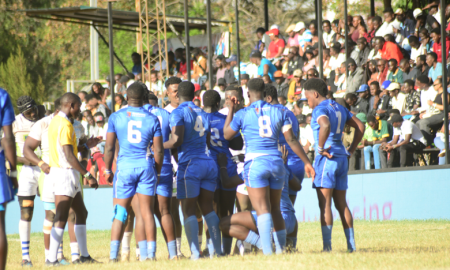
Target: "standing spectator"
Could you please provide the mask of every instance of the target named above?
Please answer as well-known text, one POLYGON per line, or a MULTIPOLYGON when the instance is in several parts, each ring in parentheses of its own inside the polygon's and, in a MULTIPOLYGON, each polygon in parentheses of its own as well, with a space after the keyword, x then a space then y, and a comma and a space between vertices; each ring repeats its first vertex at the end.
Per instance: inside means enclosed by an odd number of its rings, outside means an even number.
POLYGON ((294 71, 300 69, 302 69, 304 60, 303 62, 302 56, 301 58, 298 53, 299 48, 297 47, 290 47, 289 49, 289 53, 287 57, 288 59, 288 69, 287 74, 288 76, 293 75, 294 71))
POLYGON ((357 113, 356 116, 365 126, 365 131, 362 140, 357 147, 357 149, 360 149, 362 155, 364 160, 364 164, 365 170, 370 170, 371 168, 371 161, 370 163, 371 158, 370 151, 367 150, 371 148, 366 147, 368 146, 368 145, 373 143, 373 131, 371 127, 367 124, 367 119, 366 114, 362 113, 357 113))
POLYGON ((370 169, 370 153, 373 152, 374 165, 375 169, 381 169, 380 154, 380 146, 387 143, 391 141, 393 133, 393 129, 391 124, 384 120, 378 120, 372 115, 367 116, 367 124, 371 127, 373 134, 373 138, 372 142, 366 142, 364 149, 365 169, 368 170, 370 169))
POLYGON ((335 32, 332 30, 330 21, 328 20, 324 20, 323 23, 323 41, 326 48, 330 48, 333 40, 333 36, 335 35, 335 32))
POLYGON ((387 80, 401 84, 403 83, 403 73, 398 67, 398 63, 396 59, 390 59, 388 62, 388 66, 389 72, 387 78, 387 80))
POLYGON ((261 27, 256 30, 256 34, 258 39, 258 41, 254 49, 260 51, 262 56, 266 57, 267 50, 270 43, 270 39, 268 35, 266 35, 266 30, 263 28, 261 27))
POLYGON ((417 78, 424 75, 428 77, 430 67, 427 65, 427 61, 426 60, 427 56, 425 55, 419 55, 416 60, 416 64, 415 68, 417 71, 417 78))
POLYGON ((259 77, 263 77, 264 75, 268 75, 273 82, 274 77, 273 76, 275 72, 277 69, 270 61, 265 58, 263 60, 261 53, 255 50, 251 52, 250 57, 250 61, 258 67, 258 75, 259 77))
MULTIPOLYGON (((187 78, 187 65, 185 55, 185 53, 183 53, 183 49, 181 48, 179 48, 175 50, 175 58, 179 60, 176 65, 177 76, 180 77, 187 78)), ((193 68, 191 64, 191 71, 192 69, 193 68)))
POLYGON ((227 70, 226 65, 225 58, 222 54, 217 56, 215 62, 217 69, 215 76, 216 78, 216 85, 218 85, 218 80, 225 77, 225 71, 227 70))
POLYGON ((101 112, 97 112, 94 116, 94 119, 97 126, 97 136, 101 136, 102 137, 102 141, 97 145, 102 153, 104 153, 104 149, 105 145, 106 135, 108 127, 108 122, 107 124, 104 116, 101 112))
POLYGON ((359 50, 358 55, 356 62, 357 66, 360 67, 361 67, 366 64, 367 60, 368 60, 368 56, 370 52, 370 49, 365 38, 361 38, 357 39, 357 46, 359 50))
POLYGON ((400 49, 397 44, 393 43, 394 42, 387 41, 382 37, 378 36, 374 38, 374 47, 375 51, 379 51, 382 59, 387 60, 393 59, 397 60, 397 63, 401 61, 403 59, 403 55, 400 49))
POLYGON ((132 52, 131 58, 133 63, 132 72, 135 75, 142 73, 142 68, 141 57, 139 53, 135 52, 133 54, 132 52))
POLYGON ((388 91, 392 101, 392 109, 397 109, 400 113, 400 114, 404 112, 405 110, 406 99, 406 95, 402 92, 399 90, 401 89, 400 84, 396 82, 392 82, 386 90, 388 91))
POLYGON ((414 68, 412 70, 411 68, 410 61, 407 61, 409 60, 405 58, 400 61, 400 65, 399 67, 402 72, 403 83, 404 82, 408 80, 412 80, 415 81, 417 77, 417 74, 418 70, 414 68))
POLYGON ((306 46, 311 45, 312 45, 312 35, 309 29, 306 29, 305 23, 301 21, 296 24, 294 31, 298 33, 299 45, 300 49, 301 47, 300 54, 302 56, 303 56, 303 52, 306 50, 306 46))
MULTIPOLYGON (((392 141, 381 146, 384 151, 390 153, 389 158, 387 161, 387 167, 390 168, 394 167, 394 161, 396 157, 400 156, 400 167, 405 167, 410 164, 410 158, 412 153, 417 153, 425 148, 426 144, 425 140, 422 134, 417 126, 413 123, 411 121, 405 120, 398 114, 391 115, 391 121, 394 128, 393 137, 392 141)), ((384 154, 380 156, 384 158, 384 154)))
POLYGON ((296 24, 291 24, 286 30, 286 34, 287 32, 289 37, 288 40, 286 47, 290 48, 292 47, 299 46, 298 39, 298 35, 295 31, 294 33, 295 25, 296 24))
POLYGON ((383 37, 389 34, 393 35, 392 34, 394 33, 392 23, 394 21, 395 17, 391 8, 387 8, 383 13, 384 18, 384 22, 376 32, 375 36, 379 37, 383 37))
POLYGON ((228 85, 229 85, 238 81, 235 75, 235 69, 237 69, 237 55, 233 54, 225 61, 229 64, 229 67, 225 70, 225 75, 224 77, 227 84, 228 85))
POLYGON ((207 69, 207 59, 203 52, 199 49, 197 48, 192 51, 193 68, 193 72, 191 77, 201 85, 206 79, 207 69))
POLYGON ((273 59, 281 57, 285 47, 285 41, 279 37, 279 30, 275 28, 265 33, 270 37, 271 41, 269 45, 267 55, 266 57, 269 59, 273 59))
POLYGON ((415 122, 414 120, 419 113, 417 110, 420 106, 421 103, 420 98, 420 94, 418 91, 414 90, 414 86, 415 84, 413 80, 406 80, 403 86, 403 91, 406 95, 405 105, 405 109, 403 113, 401 114, 404 118, 412 121, 415 122))
MULTIPOLYGON (((347 60, 349 74, 347 80, 347 84, 346 93, 353 93, 357 91, 360 87, 363 82, 364 74, 364 70, 360 67, 357 66, 355 60, 354 60, 350 58, 350 59, 347 60)), ((367 89, 368 91, 368 86, 367 89)))
MULTIPOLYGON (((431 38, 432 38, 434 42, 432 48, 433 48, 433 52, 437 54, 437 62, 442 63, 442 54, 441 35, 440 28, 436 28, 431 31, 431 38)), ((447 59, 449 55, 450 41, 450 37, 448 36, 445 37, 446 47, 446 59, 447 59)))
POLYGON ((416 25, 415 21, 409 18, 407 18, 405 13, 402 8, 398 8, 395 12, 396 18, 400 23, 400 34, 405 38, 410 36, 414 34, 416 25))
POLYGON ((434 52, 430 52, 427 54, 426 61, 427 65, 430 67, 428 75, 429 79, 434 82, 438 77, 442 76, 442 64, 437 61, 438 57, 436 53, 434 52))

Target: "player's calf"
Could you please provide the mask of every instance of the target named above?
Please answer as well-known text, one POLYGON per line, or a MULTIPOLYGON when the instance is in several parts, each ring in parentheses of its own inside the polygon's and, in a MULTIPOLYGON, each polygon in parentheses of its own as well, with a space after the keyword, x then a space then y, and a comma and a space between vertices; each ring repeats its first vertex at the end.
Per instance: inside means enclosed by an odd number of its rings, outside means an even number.
POLYGON ((115 261, 117 260, 120 243, 120 234, 122 230, 123 225, 126 222, 128 214, 126 208, 119 204, 116 204, 114 208, 114 214, 112 228, 111 233, 110 254, 110 261, 115 261))
POLYGON ((21 217, 19 223, 19 234, 21 243, 22 253, 22 266, 32 266, 30 257, 29 253, 30 239, 31 225, 31 221, 33 216, 35 195, 31 196, 18 196, 18 199, 21 212, 21 217))

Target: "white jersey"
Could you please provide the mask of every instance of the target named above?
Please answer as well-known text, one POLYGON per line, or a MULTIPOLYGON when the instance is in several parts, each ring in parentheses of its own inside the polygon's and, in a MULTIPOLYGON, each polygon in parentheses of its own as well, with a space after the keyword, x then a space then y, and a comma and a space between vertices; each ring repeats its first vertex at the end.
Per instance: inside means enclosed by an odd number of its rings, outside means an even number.
MULTIPOLYGON (((22 115, 24 114, 20 114, 15 117, 15 120, 12 125, 13 133, 15 137, 16 144, 16 148, 17 156, 19 157, 23 157, 23 152, 25 141, 30 132, 32 126, 37 122, 33 122, 27 119, 22 115)), ((41 152, 39 146, 35 151, 38 156, 38 158, 41 154, 41 152)))
POLYGON ((42 160, 48 164, 49 162, 49 149, 48 132, 48 128, 52 119, 53 119, 54 115, 53 113, 52 115, 45 117, 42 119, 36 122, 32 127, 30 132, 28 136, 29 136, 34 139, 41 142, 42 160))

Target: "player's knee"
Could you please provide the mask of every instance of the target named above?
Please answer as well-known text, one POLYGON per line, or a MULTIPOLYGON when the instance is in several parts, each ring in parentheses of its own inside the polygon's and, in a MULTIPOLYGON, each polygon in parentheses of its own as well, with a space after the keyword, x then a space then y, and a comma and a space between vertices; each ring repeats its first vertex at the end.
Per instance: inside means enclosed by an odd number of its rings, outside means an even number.
POLYGON ((68 222, 75 224, 76 220, 76 215, 74 211, 70 211, 68 217, 68 222))
POLYGON ((127 219, 127 215, 128 216, 126 208, 125 208, 118 204, 116 204, 114 210, 114 219, 116 219, 122 222, 123 223, 125 223, 127 219))
POLYGON ((19 199, 19 204, 21 211, 21 220, 26 221, 31 221, 33 215, 34 205, 34 196, 20 196, 19 199))
POLYGON ((45 219, 51 222, 53 222, 55 217, 55 213, 50 210, 46 210, 45 213, 45 219))
POLYGON ((21 211, 21 220, 26 221, 31 221, 33 214, 33 208, 22 208, 21 211))

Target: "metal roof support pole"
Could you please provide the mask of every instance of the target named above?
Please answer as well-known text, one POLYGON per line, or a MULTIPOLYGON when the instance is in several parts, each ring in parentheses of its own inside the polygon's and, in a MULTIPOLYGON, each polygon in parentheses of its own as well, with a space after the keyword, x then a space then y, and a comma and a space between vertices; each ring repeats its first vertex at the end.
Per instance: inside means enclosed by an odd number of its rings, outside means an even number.
POLYGON ((207 69, 209 69, 208 79, 209 83, 209 89, 213 89, 214 86, 213 81, 213 66, 212 62, 213 54, 212 42, 211 23, 211 0, 207 0, 207 27, 208 47, 208 57, 207 61, 208 61, 207 69))
POLYGON ((189 23, 188 4, 188 0, 184 0, 184 9, 185 29, 185 42, 186 60, 186 64, 187 80, 190 81, 191 81, 191 69, 190 62, 191 58, 190 51, 190 44, 189 27, 189 23))
MULTIPOLYGON (((450 153, 449 150, 449 130, 448 107, 448 98, 447 93, 448 95, 447 86, 447 71, 446 67, 447 57, 446 53, 449 48, 446 48, 446 25, 443 23, 441 25, 441 43, 442 49, 441 47, 442 59, 442 86, 444 90, 443 100, 444 110, 444 117, 445 147, 446 154, 445 157, 445 164, 449 164, 450 159, 449 158, 450 153)), ((446 1, 441 1, 440 5, 441 18, 441 22, 447 22, 446 21, 445 13, 446 5, 446 1)))
POLYGON ((240 51, 239 32, 239 0, 235 0, 235 14, 236 18, 235 21, 236 27, 236 31, 237 57, 238 75, 238 81, 239 85, 241 84, 241 80, 240 57, 240 51))
POLYGON ((108 18, 109 38, 109 46, 110 66, 110 84, 112 107, 111 109, 113 113, 115 110, 115 94, 114 87, 115 83, 114 72, 114 57, 113 36, 113 23, 112 6, 112 2, 115 2, 115 0, 109 0, 108 3, 108 18))

